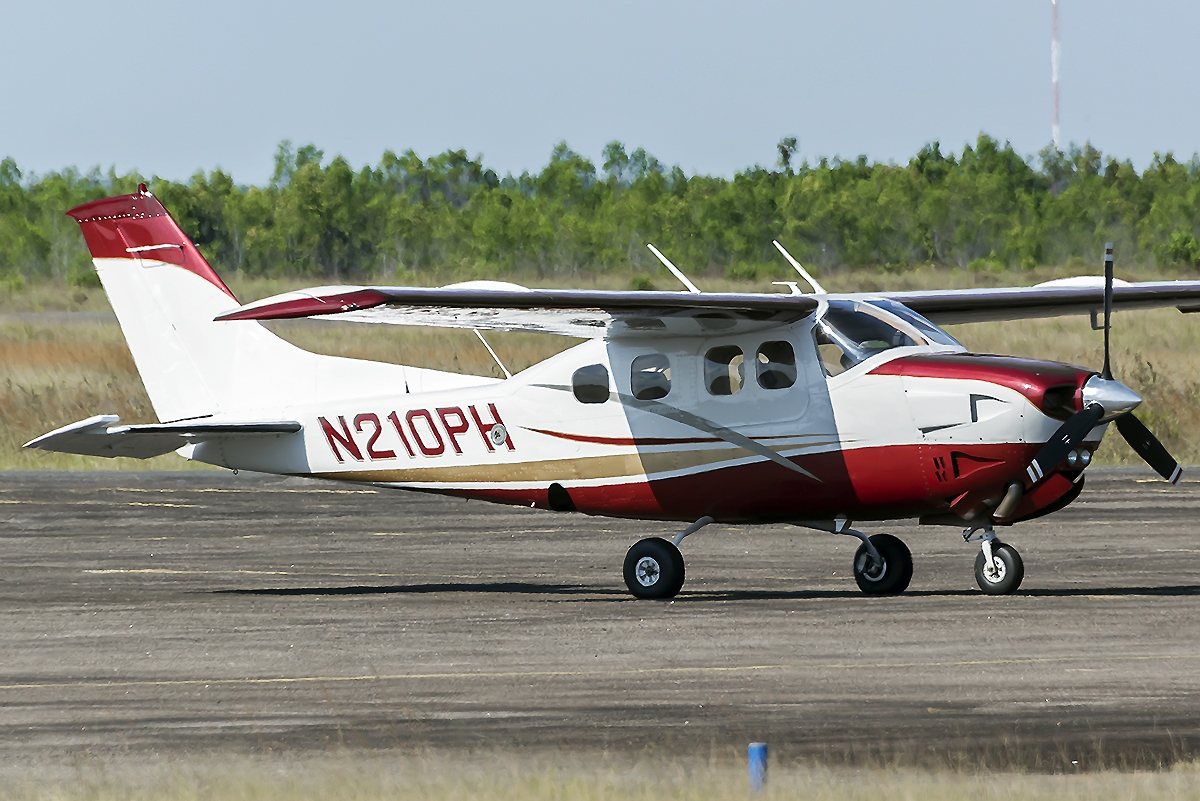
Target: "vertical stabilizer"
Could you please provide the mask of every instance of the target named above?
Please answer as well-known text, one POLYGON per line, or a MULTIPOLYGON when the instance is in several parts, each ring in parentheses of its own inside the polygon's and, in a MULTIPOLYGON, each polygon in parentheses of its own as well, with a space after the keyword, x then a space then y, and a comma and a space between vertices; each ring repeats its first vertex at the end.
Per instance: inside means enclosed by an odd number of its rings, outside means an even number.
POLYGON ((143 185, 137 193, 94 201, 68 211, 80 225, 105 290, 117 316, 157 416, 164 422, 249 412, 269 413, 295 404, 438 388, 438 384, 468 384, 482 379, 394 365, 313 354, 291 345, 255 322, 213 322, 216 316, 240 306, 232 293, 159 202, 143 185))

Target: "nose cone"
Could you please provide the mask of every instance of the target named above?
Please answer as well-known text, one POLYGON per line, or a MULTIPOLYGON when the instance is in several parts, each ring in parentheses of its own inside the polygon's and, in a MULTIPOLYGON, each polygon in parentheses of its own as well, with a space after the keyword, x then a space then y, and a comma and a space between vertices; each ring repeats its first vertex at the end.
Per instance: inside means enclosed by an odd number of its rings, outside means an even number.
POLYGON ((1108 421, 1134 409, 1142 402, 1142 398, 1135 392, 1116 380, 1102 378, 1099 374, 1090 378, 1084 383, 1081 394, 1084 407, 1093 404, 1099 404, 1105 412, 1100 421, 1108 421))

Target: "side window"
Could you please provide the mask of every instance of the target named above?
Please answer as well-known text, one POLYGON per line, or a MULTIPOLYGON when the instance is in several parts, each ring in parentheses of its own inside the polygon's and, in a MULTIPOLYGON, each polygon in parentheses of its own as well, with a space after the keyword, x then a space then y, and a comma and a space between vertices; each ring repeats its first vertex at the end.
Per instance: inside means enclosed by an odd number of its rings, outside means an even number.
POLYGON ((597 404, 606 402, 610 396, 608 371, 604 365, 596 364, 582 367, 576 370, 572 377, 572 386, 575 397, 579 402, 587 404, 597 404))
POLYGON ((630 383, 633 396, 639 400, 655 400, 664 397, 671 391, 671 369, 668 357, 662 354, 654 353, 638 356, 632 360, 630 383))
POLYGON ((730 345, 716 347, 709 350, 705 357, 705 384, 710 394, 719 396, 736 394, 742 387, 744 379, 744 355, 739 346, 730 345))
POLYGON ((764 343, 758 348, 756 362, 757 379, 760 386, 766 389, 785 389, 794 385, 797 375, 794 351, 790 343, 786 341, 772 341, 764 343))

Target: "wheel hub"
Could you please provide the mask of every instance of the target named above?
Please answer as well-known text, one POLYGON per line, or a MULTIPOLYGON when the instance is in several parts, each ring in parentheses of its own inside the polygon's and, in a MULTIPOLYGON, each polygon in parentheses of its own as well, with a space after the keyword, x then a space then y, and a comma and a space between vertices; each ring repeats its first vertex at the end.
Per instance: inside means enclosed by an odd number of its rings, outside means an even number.
POLYGON ((1003 581, 1007 574, 1007 569, 1003 560, 997 556, 993 556, 989 564, 985 564, 983 572, 984 577, 991 583, 999 583, 1003 581))
POLYGON ((658 562, 650 556, 643 557, 638 561, 635 569, 635 573, 637 580, 642 586, 649 587, 657 583, 661 575, 661 568, 658 562))
POLYGON ((872 559, 869 553, 864 552, 859 557, 855 566, 857 571, 866 578, 871 581, 879 581, 884 577, 887 571, 887 566, 886 561, 882 560, 877 561, 872 559))

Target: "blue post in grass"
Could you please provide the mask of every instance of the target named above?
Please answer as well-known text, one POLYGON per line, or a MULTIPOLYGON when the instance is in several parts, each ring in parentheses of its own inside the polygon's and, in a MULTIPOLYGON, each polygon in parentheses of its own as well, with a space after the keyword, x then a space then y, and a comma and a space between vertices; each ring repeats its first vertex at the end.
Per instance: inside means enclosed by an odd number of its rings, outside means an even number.
POLYGON ((748 755, 750 789, 756 793, 762 791, 766 783, 768 771, 768 747, 766 743, 755 742, 749 744, 748 755))

